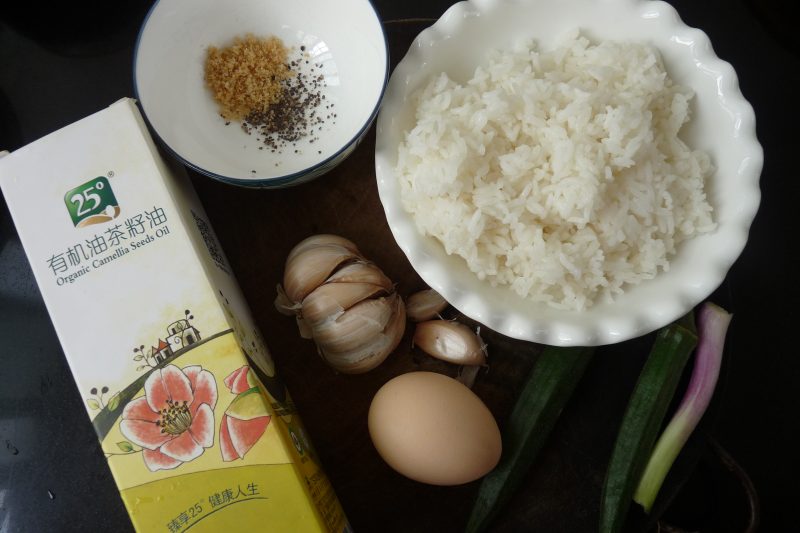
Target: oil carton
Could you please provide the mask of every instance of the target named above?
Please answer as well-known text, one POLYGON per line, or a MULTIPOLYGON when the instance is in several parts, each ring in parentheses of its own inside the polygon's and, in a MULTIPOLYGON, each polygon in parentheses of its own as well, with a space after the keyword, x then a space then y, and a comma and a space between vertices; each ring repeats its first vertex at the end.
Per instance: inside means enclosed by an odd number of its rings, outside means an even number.
POLYGON ((270 354, 253 321, 223 252, 182 167, 171 165, 159 155, 133 99, 125 99, 10 154, 0 153, 0 184, 79 390, 134 526, 140 531, 175 533, 191 529, 194 533, 223 531, 332 532, 350 531, 347 520, 312 447, 287 391, 277 378, 270 354))

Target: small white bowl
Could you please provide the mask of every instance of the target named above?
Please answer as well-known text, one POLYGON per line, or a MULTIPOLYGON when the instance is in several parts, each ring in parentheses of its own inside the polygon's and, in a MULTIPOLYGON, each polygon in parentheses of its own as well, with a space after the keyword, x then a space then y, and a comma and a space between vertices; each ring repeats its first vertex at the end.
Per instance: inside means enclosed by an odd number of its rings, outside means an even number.
POLYGON ((454 4, 433 26, 420 33, 391 77, 377 125, 376 171, 380 196, 393 236, 421 277, 460 311, 494 330, 514 338, 553 345, 599 345, 616 343, 642 335, 668 324, 708 297, 723 281, 729 269, 743 249, 760 200, 759 180, 764 153, 756 138, 754 112, 739 90, 737 77, 731 65, 717 58, 707 36, 700 30, 687 27, 668 3, 657 1, 625 0, 477 0, 454 4), (512 290, 480 281, 460 257, 447 255, 442 245, 432 237, 423 237, 401 204, 399 185, 395 172, 398 146, 414 123, 411 95, 435 74, 445 71, 454 81, 468 81, 477 66, 485 61, 487 49, 507 49, 524 39, 534 39, 543 50, 552 47, 562 35, 576 27, 592 40, 634 40, 652 44, 659 49, 671 78, 695 90, 692 120, 682 131, 682 136, 692 148, 708 151, 716 170, 705 187, 718 225, 714 232, 697 236, 681 244, 667 272, 629 288, 611 303, 597 303, 584 311, 564 311, 517 296, 512 290))
POLYGON ((369 0, 293 0, 157 0, 145 20, 137 41, 134 62, 135 92, 147 121, 165 146, 188 166, 210 177, 238 185, 271 188, 298 184, 323 174, 347 157, 363 137, 376 116, 388 77, 388 48, 380 20, 369 0), (204 81, 204 63, 208 46, 226 47, 236 37, 248 33, 261 37, 276 36, 288 47, 296 50, 303 46, 314 65, 322 65, 314 72, 324 74, 325 105, 334 104, 321 115, 336 113, 336 120, 326 120, 321 129, 278 153, 272 153, 255 135, 248 135, 236 122, 226 126, 204 81))

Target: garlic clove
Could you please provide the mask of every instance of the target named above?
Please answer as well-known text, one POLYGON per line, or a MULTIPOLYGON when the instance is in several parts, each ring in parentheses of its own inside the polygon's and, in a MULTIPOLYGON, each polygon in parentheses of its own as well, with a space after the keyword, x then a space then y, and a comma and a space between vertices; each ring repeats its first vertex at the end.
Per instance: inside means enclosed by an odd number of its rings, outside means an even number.
POLYGON ((326 283, 368 283, 381 286, 388 291, 393 290, 393 283, 376 265, 367 261, 358 261, 344 266, 331 275, 328 279, 326 283))
POLYGON ((377 335, 361 346, 349 351, 339 352, 327 349, 323 346, 318 346, 323 359, 332 367, 342 373, 351 374, 363 373, 373 369, 381 363, 397 348, 404 334, 406 321, 405 310, 402 300, 398 295, 395 301, 395 308, 391 319, 383 333, 377 335))
POLYGON ((427 289, 413 294, 408 298, 406 314, 411 321, 420 322, 430 320, 434 318, 449 305, 448 303, 439 293, 432 289, 427 289))
POLYGON ((351 241, 345 238, 331 234, 318 234, 307 238, 295 245, 289 253, 286 260, 286 265, 298 254, 310 248, 321 245, 336 245, 346 249, 352 252, 356 255, 361 255, 355 244, 351 241))
POLYGON ((317 325, 327 320, 339 318, 346 310, 363 300, 387 294, 387 290, 380 286, 366 283, 331 283, 321 285, 311 292, 302 302, 301 314, 304 320, 313 328, 317 325))
POLYGON ((316 343, 323 346, 328 350, 336 352, 345 352, 357 348, 383 332, 389 322, 396 308, 395 301, 398 297, 393 293, 390 297, 363 300, 353 306, 336 319, 327 320, 316 325, 313 329, 313 337, 316 343))
POLYGON ((324 282, 341 264, 360 258, 356 253, 339 245, 333 244, 324 244, 304 249, 287 262, 284 275, 284 288, 286 295, 291 302, 302 302, 305 297, 324 282))
POLYGON ((479 335, 466 326, 457 322, 442 320, 432 320, 417 324, 413 339, 413 343, 429 355, 452 363, 464 365, 483 365, 486 361, 486 347, 479 335))

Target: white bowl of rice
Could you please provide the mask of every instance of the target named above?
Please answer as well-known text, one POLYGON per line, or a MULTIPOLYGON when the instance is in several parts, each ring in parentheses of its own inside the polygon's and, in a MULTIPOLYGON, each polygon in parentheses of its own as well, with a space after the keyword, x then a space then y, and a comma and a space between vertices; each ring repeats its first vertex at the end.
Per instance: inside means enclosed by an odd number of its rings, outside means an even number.
POLYGON ((484 0, 455 3, 433 26, 420 33, 392 75, 377 122, 376 171, 380 196, 394 237, 419 275, 464 314, 509 337, 553 345, 604 345, 650 333, 685 314, 718 288, 743 248, 760 200, 759 180, 763 159, 752 108, 741 94, 733 67, 716 57, 706 34, 685 25, 668 3, 636 0, 484 0))

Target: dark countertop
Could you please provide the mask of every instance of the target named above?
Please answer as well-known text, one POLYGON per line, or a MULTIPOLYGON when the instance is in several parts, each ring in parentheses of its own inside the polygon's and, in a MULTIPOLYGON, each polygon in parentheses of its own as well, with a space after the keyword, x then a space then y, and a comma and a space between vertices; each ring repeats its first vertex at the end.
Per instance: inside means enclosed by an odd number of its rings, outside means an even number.
MULTIPOLYGON (((796 450, 796 390, 800 380, 800 361, 791 347, 800 292, 793 276, 798 264, 791 251, 797 240, 793 213, 798 199, 794 121, 800 118, 794 94, 800 83, 797 36, 788 16, 788 2, 745 0, 671 1, 686 23, 708 32, 717 54, 735 66, 743 93, 756 110, 758 137, 765 150, 761 205, 746 249, 713 299, 734 311, 721 386, 693 458, 683 470, 682 489, 665 517, 674 524, 701 531, 741 531, 747 515, 746 501, 735 480, 707 445, 707 435, 720 444, 751 478, 761 500, 761 531, 786 531, 795 527, 792 514, 800 466, 796 450)), ((285 255, 298 236, 321 231, 346 234, 400 283, 405 296, 421 284, 392 240, 374 242, 389 233, 376 195, 372 154, 375 135, 371 135, 342 166, 320 180, 286 191, 247 191, 191 175, 261 329, 265 334, 355 531, 457 531, 462 528, 478 485, 444 488, 423 486, 397 476, 378 459, 366 435, 365 413, 373 392, 392 375, 428 364, 406 354, 397 355, 366 376, 336 376, 318 360, 310 343, 300 342, 271 305, 285 255)), ((57 531, 127 531, 132 529, 84 409, 4 202, 0 202, 0 532, 57 531)), ((133 93, 131 70, 133 43, 149 2, 89 2, 50 7, 17 7, 0 12, 0 149, 16 149, 133 93)), ((605 466, 624 406, 648 348, 649 339, 638 339, 600 350, 541 457, 495 526, 495 531, 593 531, 605 466)), ((531 361, 513 341, 489 334, 496 353, 493 370, 475 386, 502 424, 531 361)), ((448 8, 447 0, 374 1, 386 27, 395 63, 416 33, 448 8)))

